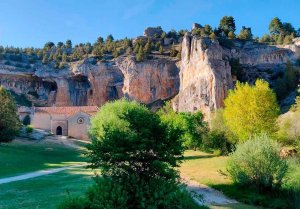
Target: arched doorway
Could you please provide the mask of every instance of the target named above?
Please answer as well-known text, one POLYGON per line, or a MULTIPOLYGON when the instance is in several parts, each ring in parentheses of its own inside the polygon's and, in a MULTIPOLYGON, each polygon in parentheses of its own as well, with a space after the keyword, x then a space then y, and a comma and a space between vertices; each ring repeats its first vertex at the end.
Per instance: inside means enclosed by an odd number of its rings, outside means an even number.
POLYGON ((56 129, 56 135, 62 135, 62 127, 60 126, 59 125, 56 129))

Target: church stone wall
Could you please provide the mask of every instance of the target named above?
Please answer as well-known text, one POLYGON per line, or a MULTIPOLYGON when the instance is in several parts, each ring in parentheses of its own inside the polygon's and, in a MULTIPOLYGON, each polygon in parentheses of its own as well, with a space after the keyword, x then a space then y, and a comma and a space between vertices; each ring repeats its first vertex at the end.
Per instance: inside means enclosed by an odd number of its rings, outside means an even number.
POLYGON ((88 114, 81 112, 80 112, 72 116, 68 119, 68 136, 75 138, 86 140, 88 140, 88 129, 90 125, 90 117, 88 114))

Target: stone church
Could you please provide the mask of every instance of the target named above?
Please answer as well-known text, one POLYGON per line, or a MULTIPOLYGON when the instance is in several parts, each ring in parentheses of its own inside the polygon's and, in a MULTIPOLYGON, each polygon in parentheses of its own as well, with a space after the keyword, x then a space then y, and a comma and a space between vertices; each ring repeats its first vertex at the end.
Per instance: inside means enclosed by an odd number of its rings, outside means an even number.
POLYGON ((30 114, 31 120, 31 125, 35 128, 49 131, 57 135, 67 136, 79 139, 88 140, 88 128, 90 125, 90 120, 91 116, 95 115, 98 110, 98 106, 67 106, 63 107, 34 107, 30 114))

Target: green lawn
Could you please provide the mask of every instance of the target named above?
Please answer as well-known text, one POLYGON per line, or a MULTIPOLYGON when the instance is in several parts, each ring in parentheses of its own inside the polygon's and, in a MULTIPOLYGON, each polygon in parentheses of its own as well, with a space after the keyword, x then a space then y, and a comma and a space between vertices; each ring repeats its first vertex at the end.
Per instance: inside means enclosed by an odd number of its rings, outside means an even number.
MULTIPOLYGON (((265 194, 260 194, 255 190, 251 188, 241 188, 234 185, 232 183, 227 177, 221 174, 223 170, 223 173, 226 169, 226 162, 229 157, 220 156, 216 156, 209 154, 197 151, 187 151, 185 154, 185 159, 180 168, 181 175, 188 177, 202 184, 205 184, 218 190, 223 192, 224 194, 237 200, 245 203, 250 205, 236 204, 219 207, 212 207, 217 209, 242 208, 263 208, 256 206, 249 206, 252 205, 268 205, 269 207, 286 208, 287 203, 288 199, 283 196, 279 197, 265 194)), ((294 173, 289 175, 295 175, 300 173, 300 166, 298 169, 294 171, 294 173)))
POLYGON ((1 166, 0 173, 0 178, 7 177, 43 169, 60 167, 77 164, 86 160, 83 155, 84 149, 76 149, 61 145, 56 143, 46 142, 40 142, 24 140, 15 140, 11 143, 5 144, 0 144, 0 162, 1 166))
POLYGON ((3 209, 52 209, 56 208, 56 206, 66 198, 68 194, 73 195, 80 195, 85 193, 87 189, 93 182, 91 177, 95 174, 93 171, 82 168, 73 168, 57 173, 48 175, 26 180, 9 183, 0 185, 0 208, 3 209))

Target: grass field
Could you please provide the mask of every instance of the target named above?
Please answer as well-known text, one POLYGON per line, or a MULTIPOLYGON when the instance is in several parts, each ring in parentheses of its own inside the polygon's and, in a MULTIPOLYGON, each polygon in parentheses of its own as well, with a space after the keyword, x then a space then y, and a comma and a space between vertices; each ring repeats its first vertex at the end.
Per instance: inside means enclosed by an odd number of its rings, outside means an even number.
MULTIPOLYGON (((214 207, 219 209, 232 208, 263 208, 256 206, 249 206, 252 205, 267 205, 274 208, 284 208, 287 204, 288 199, 284 197, 268 195, 264 194, 260 194, 255 190, 251 188, 241 188, 231 183, 230 179, 221 174, 226 170, 226 162, 229 157, 221 156, 216 156, 209 154, 197 151, 187 151, 185 154, 185 160, 182 164, 180 168, 181 175, 192 179, 202 184, 205 184, 218 190, 223 192, 224 194, 237 200, 245 203, 250 205, 237 204, 219 207, 214 207)), ((300 166, 290 175, 294 176, 299 175, 300 171, 300 166)))
POLYGON ((58 173, 52 174, 31 179, 4 184, 0 185, 0 208, 3 209, 53 209, 69 195, 79 195, 84 194, 87 189, 92 183, 93 181, 91 177, 94 175, 93 171, 82 168, 73 168, 58 173))
MULTIPOLYGON (((26 180, 4 184, 0 185, 0 209, 27 208, 55 208, 68 194, 73 195, 77 195, 84 194, 92 182, 93 171, 85 169, 84 167, 80 167, 70 169, 57 173, 26 180)), ((20 140, 9 144, 4 144, 0 145, 0 160, 2 167, 0 170, 0 178, 22 174, 28 172, 51 168, 61 167, 81 163, 87 159, 83 156, 84 149, 76 149, 50 142, 44 143, 40 143, 20 140)), ((185 159, 180 168, 181 175, 192 179, 202 184, 208 185, 222 191, 227 195, 242 202, 246 202, 250 205, 240 203, 223 206, 212 206, 213 209, 254 209, 263 207, 250 206, 254 204, 258 204, 262 196, 256 193, 251 190, 238 188, 232 185, 231 181, 219 171, 225 171, 227 157, 221 156, 217 156, 197 151, 187 151, 185 154, 185 159)), ((275 203, 282 200, 275 198, 271 200, 275 203)), ((300 173, 300 169, 294 172, 300 173)), ((82 146, 82 143, 76 144, 82 146)))
POLYGON ((43 169, 62 167, 77 164, 86 160, 83 154, 83 150, 77 149, 72 148, 58 144, 49 142, 45 143, 23 140, 15 140, 11 143, 5 144, 0 144, 0 162, 1 166, 0 173, 0 178, 7 177, 43 169))

